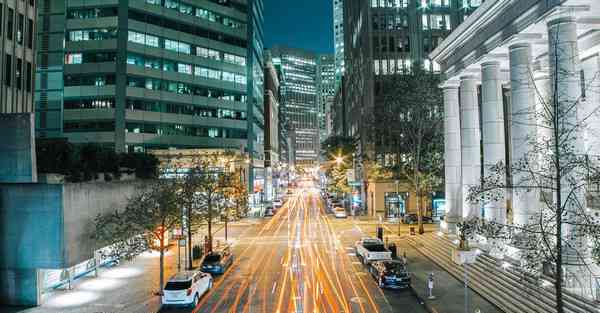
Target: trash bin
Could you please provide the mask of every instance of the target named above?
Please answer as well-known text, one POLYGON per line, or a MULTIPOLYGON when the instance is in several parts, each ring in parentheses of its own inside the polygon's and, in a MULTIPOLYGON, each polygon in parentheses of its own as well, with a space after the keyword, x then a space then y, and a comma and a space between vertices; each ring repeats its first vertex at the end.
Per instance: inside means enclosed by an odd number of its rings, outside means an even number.
POLYGON ((378 238, 383 241, 383 227, 379 226, 377 228, 377 238, 378 238))
POLYGON ((410 235, 416 235, 415 227, 413 226, 411 226, 410 229, 410 235))

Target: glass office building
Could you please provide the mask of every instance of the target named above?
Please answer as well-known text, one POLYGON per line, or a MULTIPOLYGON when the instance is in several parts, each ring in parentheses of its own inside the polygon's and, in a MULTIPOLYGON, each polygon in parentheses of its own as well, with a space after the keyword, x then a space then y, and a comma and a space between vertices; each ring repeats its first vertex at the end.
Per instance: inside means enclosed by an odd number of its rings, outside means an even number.
POLYGON ((270 50, 275 63, 279 64, 281 80, 280 93, 281 111, 287 122, 287 128, 292 134, 293 163, 297 166, 310 166, 317 163, 320 148, 319 137, 319 111, 317 95, 317 56, 313 53, 298 49, 279 46, 275 46, 270 50))
POLYGON ((183 148, 243 148, 255 159, 262 159, 262 134, 264 121, 262 106, 262 1, 174 0, 105 0, 59 1, 41 0, 39 7, 38 39, 42 43, 38 52, 38 71, 36 79, 37 135, 41 137, 65 137, 75 144, 92 142, 111 147, 118 151, 144 151, 148 149, 183 148))

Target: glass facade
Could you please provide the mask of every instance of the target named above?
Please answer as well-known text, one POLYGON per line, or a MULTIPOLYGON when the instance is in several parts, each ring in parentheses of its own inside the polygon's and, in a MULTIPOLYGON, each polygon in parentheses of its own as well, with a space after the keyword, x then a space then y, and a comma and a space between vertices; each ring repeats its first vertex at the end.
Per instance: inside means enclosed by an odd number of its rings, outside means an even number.
MULTIPOLYGON (((244 153, 252 152, 255 159, 262 158, 262 146, 257 145, 262 137, 263 113, 251 107, 253 103, 262 103, 262 82, 253 73, 257 60, 262 60, 262 1, 250 1, 236 4, 220 1, 208 1, 204 4, 194 1, 164 0, 145 0, 142 4, 124 1, 99 7, 93 2, 82 1, 75 4, 56 5, 55 1, 41 0, 45 10, 39 13, 47 28, 38 33, 39 38, 50 45, 38 51, 38 59, 46 61, 40 65, 36 81, 36 103, 45 112, 37 117, 37 135, 41 137, 67 137, 74 145, 92 142, 113 147, 118 151, 143 151, 150 148, 209 148, 242 149, 244 153), (155 6, 162 6, 165 10, 157 11, 155 6), (119 16, 129 16, 124 22, 119 16), (181 15, 196 17, 191 19, 181 15)), ((15 26, 14 35, 27 41, 20 28, 15 26)), ((27 66, 18 60, 11 60, 16 65, 27 66)))

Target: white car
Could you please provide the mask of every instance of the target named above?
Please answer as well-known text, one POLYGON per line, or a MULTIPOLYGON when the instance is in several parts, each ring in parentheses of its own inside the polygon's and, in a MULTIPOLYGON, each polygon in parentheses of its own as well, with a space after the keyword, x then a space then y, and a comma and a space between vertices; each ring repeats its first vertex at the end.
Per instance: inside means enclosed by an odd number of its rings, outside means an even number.
POLYGON ((273 206, 277 208, 281 207, 283 204, 282 200, 278 199, 277 199, 273 201, 273 206))
POLYGON ((335 207, 334 210, 334 214, 336 218, 347 218, 347 213, 345 209, 346 208, 340 207, 335 207))
POLYGON ((211 274, 209 274, 198 271, 183 271, 176 274, 169 279, 165 286, 162 298, 162 305, 193 305, 194 308, 198 305, 200 297, 206 293, 211 288, 213 283, 211 274))

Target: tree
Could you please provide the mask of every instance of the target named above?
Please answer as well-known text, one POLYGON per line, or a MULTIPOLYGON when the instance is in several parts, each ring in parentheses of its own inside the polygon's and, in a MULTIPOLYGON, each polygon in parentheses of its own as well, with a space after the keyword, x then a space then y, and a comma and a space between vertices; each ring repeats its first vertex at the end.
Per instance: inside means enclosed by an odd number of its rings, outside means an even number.
POLYGON ((439 75, 423 70, 417 63, 410 72, 392 76, 389 80, 384 82, 383 88, 387 91, 368 124, 370 137, 382 154, 391 153, 395 156, 394 168, 397 179, 408 181, 414 189, 416 197, 419 234, 425 233, 422 221, 423 211, 421 200, 441 184, 443 175, 443 122, 442 93, 439 87, 439 75))
POLYGON ((132 258, 149 249, 158 250, 160 254, 160 277, 159 281, 160 287, 160 294, 162 294, 164 283, 164 253, 167 248, 166 233, 180 224, 181 219, 180 211, 177 204, 177 185, 171 181, 164 180, 153 182, 148 186, 139 190, 128 200, 125 208, 103 215, 99 215, 94 219, 95 230, 93 236, 100 246, 112 245, 115 249, 115 256, 132 258))
MULTIPOLYGON (((557 30, 556 37, 549 36, 554 48, 549 50, 549 80, 534 84, 533 72, 528 68, 529 83, 535 90, 536 108, 511 113, 512 127, 532 127, 535 131, 529 134, 525 143, 530 149, 520 157, 516 157, 507 164, 501 162, 491 167, 480 186, 472 186, 468 193, 468 200, 475 203, 485 203, 502 200, 506 191, 511 192, 515 195, 531 193, 538 199, 532 212, 524 223, 506 223, 481 219, 468 220, 461 224, 461 228, 474 229, 473 233, 495 240, 500 249, 506 244, 516 246, 521 254, 522 268, 526 273, 538 276, 542 275, 544 266, 551 265, 558 313, 564 313, 563 294, 565 276, 577 281, 590 265, 590 253, 596 263, 600 262, 600 226, 590 210, 599 194, 590 188, 599 181, 600 173, 597 155, 591 155, 585 150, 584 135, 598 120, 598 104, 584 101, 580 85, 580 72, 576 69, 579 57, 572 49, 571 43, 560 43, 557 30), (505 173, 510 173, 512 178, 509 182, 504 177, 505 173), (594 246, 588 250, 589 241, 594 246)), ((597 86, 598 75, 594 74, 584 85, 597 86)), ((583 290, 590 288, 579 281, 583 290)), ((584 88, 589 95, 596 91, 584 88)))
POLYGON ((331 192, 345 194, 352 191, 347 180, 347 171, 351 169, 354 161, 354 156, 356 149, 356 141, 352 137, 340 136, 331 136, 321 144, 323 157, 326 161, 324 165, 325 167, 325 173, 329 179, 328 190, 331 192))

